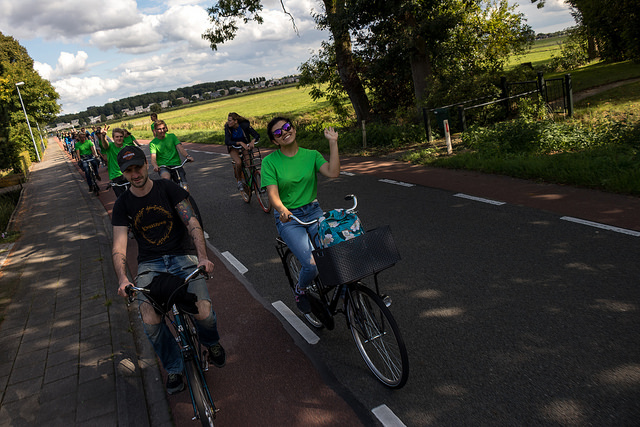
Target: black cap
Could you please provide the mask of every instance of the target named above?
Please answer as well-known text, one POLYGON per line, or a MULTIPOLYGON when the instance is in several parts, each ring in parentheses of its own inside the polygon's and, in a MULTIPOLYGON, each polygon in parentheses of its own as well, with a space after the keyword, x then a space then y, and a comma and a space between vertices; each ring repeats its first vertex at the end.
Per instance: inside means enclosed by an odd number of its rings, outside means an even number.
POLYGON ((123 172, 130 166, 134 165, 141 166, 146 162, 146 157, 143 151, 139 148, 135 146, 124 146, 118 154, 117 159, 120 170, 123 172))

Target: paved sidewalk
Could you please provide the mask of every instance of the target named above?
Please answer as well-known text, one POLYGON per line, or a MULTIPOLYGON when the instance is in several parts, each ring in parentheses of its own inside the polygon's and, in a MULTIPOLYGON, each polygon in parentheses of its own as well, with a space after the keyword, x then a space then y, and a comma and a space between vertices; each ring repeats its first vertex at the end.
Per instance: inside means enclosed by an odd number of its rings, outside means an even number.
POLYGON ((56 144, 52 144, 41 162, 35 165, 30 181, 25 187, 23 198, 17 217, 22 236, 16 243, 0 275, 1 287, 16 287, 16 292, 6 310, 0 331, 0 426, 138 425, 149 425, 147 410, 137 364, 135 344, 131 333, 117 333, 128 329, 128 315, 124 304, 113 304, 115 287, 105 285, 115 282, 110 257, 110 246, 105 230, 108 217, 98 200, 87 192, 86 183, 82 180, 56 144))

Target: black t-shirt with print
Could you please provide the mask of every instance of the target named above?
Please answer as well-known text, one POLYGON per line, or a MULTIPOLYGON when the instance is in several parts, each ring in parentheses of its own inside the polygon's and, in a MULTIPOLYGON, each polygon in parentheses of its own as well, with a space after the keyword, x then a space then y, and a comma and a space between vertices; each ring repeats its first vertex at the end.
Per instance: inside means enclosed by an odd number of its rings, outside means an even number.
POLYGON ((153 186, 149 194, 142 197, 137 197, 128 190, 117 199, 112 212, 112 226, 126 226, 131 223, 138 246, 138 263, 158 258, 164 255, 179 255, 195 253, 192 242, 186 227, 179 216, 175 206, 189 196, 188 192, 171 181, 165 179, 153 180, 153 186))

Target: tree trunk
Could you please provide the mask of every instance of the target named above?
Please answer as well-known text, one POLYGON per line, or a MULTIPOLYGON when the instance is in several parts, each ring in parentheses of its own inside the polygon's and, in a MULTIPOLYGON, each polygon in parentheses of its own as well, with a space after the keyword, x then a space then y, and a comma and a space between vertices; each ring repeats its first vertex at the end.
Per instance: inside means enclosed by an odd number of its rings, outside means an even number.
POLYGON ((329 26, 334 39, 337 67, 343 86, 349 97, 357 117, 358 124, 368 118, 370 110, 370 104, 364 88, 360 79, 357 73, 355 64, 353 59, 350 36, 347 27, 340 24, 340 18, 345 4, 340 0, 324 0, 329 26))
MULTIPOLYGON (((428 91, 427 78, 431 76, 433 71, 427 48, 426 40, 422 36, 418 35, 413 37, 413 43, 410 58, 410 62, 414 91, 416 110, 416 118, 421 119, 421 110, 428 95, 428 91)), ((407 14, 406 18, 407 27, 412 29, 417 25, 413 15, 407 14)))

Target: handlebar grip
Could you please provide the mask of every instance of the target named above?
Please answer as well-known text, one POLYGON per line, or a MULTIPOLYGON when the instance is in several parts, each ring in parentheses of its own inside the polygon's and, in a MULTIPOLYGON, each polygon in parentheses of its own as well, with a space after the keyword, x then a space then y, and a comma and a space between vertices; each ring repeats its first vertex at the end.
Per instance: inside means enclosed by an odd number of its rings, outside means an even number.
POLYGON ((134 295, 135 291, 134 293, 133 286, 131 285, 127 285, 125 288, 125 292, 130 296, 134 295))

